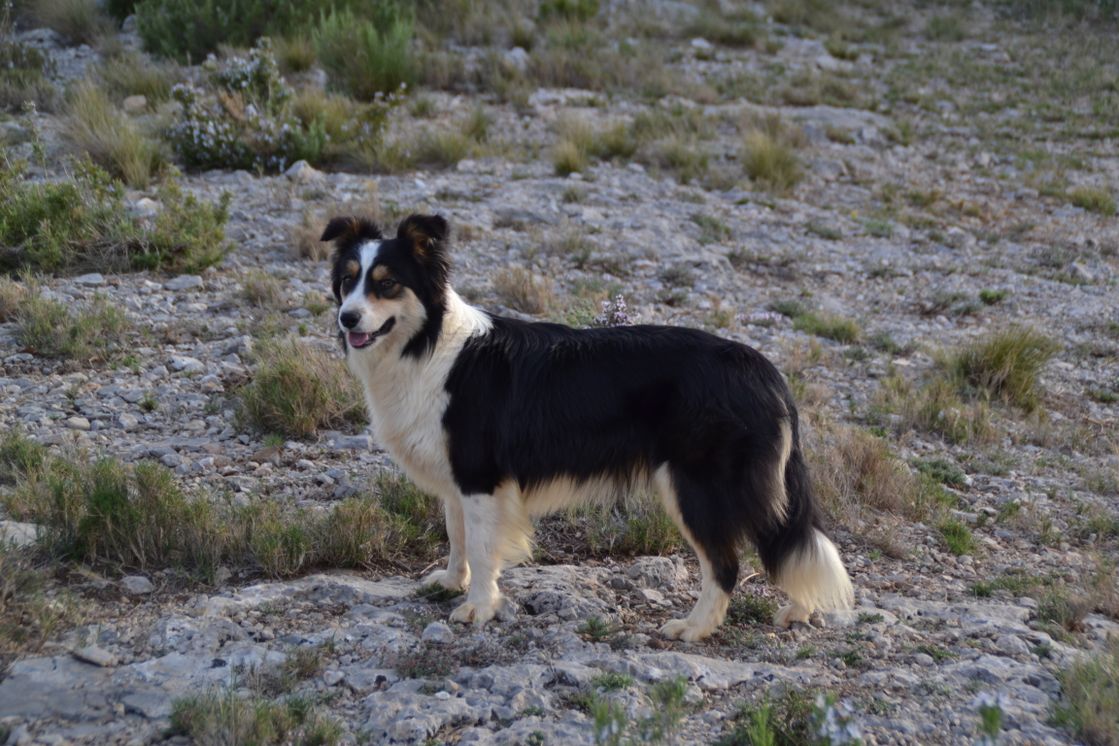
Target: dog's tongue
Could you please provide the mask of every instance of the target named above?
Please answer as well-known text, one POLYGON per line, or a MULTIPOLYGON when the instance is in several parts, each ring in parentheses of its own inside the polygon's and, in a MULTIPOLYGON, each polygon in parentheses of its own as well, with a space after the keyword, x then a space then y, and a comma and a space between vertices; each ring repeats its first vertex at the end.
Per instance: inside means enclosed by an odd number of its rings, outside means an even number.
POLYGON ((353 347, 357 348, 365 345, 369 342, 370 335, 369 333, 349 332, 348 337, 349 344, 353 347))

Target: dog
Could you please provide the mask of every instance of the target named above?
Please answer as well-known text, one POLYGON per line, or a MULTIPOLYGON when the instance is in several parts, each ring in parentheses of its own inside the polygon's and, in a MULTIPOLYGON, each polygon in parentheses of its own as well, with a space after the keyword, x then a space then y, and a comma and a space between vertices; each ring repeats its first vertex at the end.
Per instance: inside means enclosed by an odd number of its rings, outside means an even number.
POLYGON ((837 549, 822 530, 799 440, 797 411, 786 383, 775 367, 756 349, 697 330, 657 325, 583 329, 496 316, 469 305, 449 285, 448 222, 439 215, 411 215, 400 223, 395 237, 386 238, 374 222, 343 216, 330 221, 320 238, 334 242, 332 288, 338 305, 337 322, 349 369, 361 382, 376 439, 420 488, 441 497, 449 540, 448 564, 423 580, 453 590, 466 590, 465 601, 450 614, 453 621, 483 625, 508 607, 497 585, 501 569, 529 555, 533 516, 642 489, 652 490, 698 557, 702 578, 699 599, 687 618, 669 620, 660 630, 666 636, 692 642, 709 636, 724 619, 739 572, 738 551, 745 541, 752 541, 769 576, 792 600, 776 613, 776 625, 807 622, 814 609, 850 608, 854 591, 837 549))

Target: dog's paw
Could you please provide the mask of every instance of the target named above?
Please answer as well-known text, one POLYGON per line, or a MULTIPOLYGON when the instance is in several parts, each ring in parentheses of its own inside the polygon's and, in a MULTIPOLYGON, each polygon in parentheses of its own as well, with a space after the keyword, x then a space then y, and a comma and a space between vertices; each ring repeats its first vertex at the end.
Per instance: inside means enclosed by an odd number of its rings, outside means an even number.
POLYGON ((774 625, 785 628, 791 626, 794 622, 799 622, 807 624, 812 613, 800 604, 794 603, 780 608, 774 617, 774 625))
POLYGON ((709 636, 713 630, 692 623, 686 619, 674 619, 669 621, 660 628, 660 633, 664 636, 671 639, 678 639, 687 642, 693 642, 701 640, 709 636))
POLYGON ((457 573, 451 573, 445 569, 432 571, 420 581, 422 586, 427 586, 436 585, 450 591, 462 591, 467 587, 469 578, 469 572, 457 573))
POLYGON ((463 603, 453 610, 450 616, 450 621, 462 623, 472 623, 480 627, 495 617, 502 606, 503 599, 499 597, 490 603, 484 604, 468 601, 463 603))

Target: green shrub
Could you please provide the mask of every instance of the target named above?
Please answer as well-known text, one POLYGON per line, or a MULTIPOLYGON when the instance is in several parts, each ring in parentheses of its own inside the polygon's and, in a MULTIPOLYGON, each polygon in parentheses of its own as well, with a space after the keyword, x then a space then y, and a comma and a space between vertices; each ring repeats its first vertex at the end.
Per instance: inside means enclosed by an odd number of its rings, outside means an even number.
POLYGON ((952 554, 957 556, 971 554, 975 551, 976 544, 970 529, 963 523, 955 519, 948 519, 941 522, 938 528, 946 547, 952 554))
POLYGON ((592 19, 597 15, 599 8, 598 0, 545 0, 541 3, 539 15, 543 19, 550 19, 554 18, 578 22, 586 22, 592 19))
POLYGON ((1068 197, 1070 203, 1085 210, 1107 216, 1114 216, 1117 210, 1115 199, 1109 191, 1103 188, 1083 186, 1070 190, 1068 197))
POLYGON ((317 164, 354 159, 380 141, 389 103, 361 106, 347 100, 317 92, 305 92, 297 96, 280 75, 270 44, 264 39, 246 55, 210 62, 205 86, 177 85, 171 93, 181 107, 178 121, 169 129, 169 139, 183 163, 193 168, 235 168, 276 172, 301 159, 317 164))
POLYGON ((57 32, 68 41, 75 44, 87 44, 93 42, 108 30, 106 19, 100 14, 97 0, 36 0, 31 9, 31 13, 36 23, 52 29, 57 32))
POLYGON ((745 172, 752 180, 767 189, 779 194, 788 192, 801 179, 801 169, 800 162, 793 149, 789 144, 762 130, 754 129, 745 135, 742 159, 745 172))
POLYGON ((413 85, 418 75, 418 66, 412 50, 412 20, 390 4, 384 4, 378 18, 372 20, 364 19, 347 10, 333 10, 327 15, 323 15, 312 36, 318 59, 329 75, 333 86, 360 100, 371 101, 413 85))
POLYGON ((294 697, 280 702, 256 697, 242 697, 233 688, 223 691, 216 690, 175 700, 171 712, 171 734, 191 737, 192 743, 207 744, 252 744, 256 746, 280 746, 284 744, 301 744, 320 746, 332 746, 342 740, 342 728, 336 721, 319 713, 308 701, 294 697))
POLYGON ((1054 341, 1035 330, 1015 327, 1004 331, 994 332, 954 353, 947 362, 948 369, 966 390, 976 391, 988 397, 1031 410, 1038 406, 1040 394, 1038 377, 1041 370, 1059 348, 1054 341))
MULTIPOLYGON (((285 36, 308 28, 324 13, 333 9, 363 6, 355 0, 203 0, 141 0, 135 4, 138 31, 148 51, 183 62, 199 63, 222 46, 244 48, 253 46, 262 35, 285 36)), ((374 9, 386 4, 378 3, 374 9)))
POLYGON ((158 142, 148 137, 122 112, 116 108, 106 93, 90 81, 83 81, 76 86, 67 105, 64 134, 75 152, 86 154, 97 164, 135 189, 146 187, 164 164, 163 150, 158 142))
POLYGON ((365 422, 365 411, 358 385, 339 361, 330 357, 326 352, 294 339, 263 343, 255 354, 257 361, 253 377, 239 392, 241 422, 262 433, 271 433, 298 438, 312 437, 322 428, 342 428, 365 422))
POLYGON ((1084 656, 1072 662, 1060 675, 1062 687, 1062 699, 1055 712, 1055 721, 1070 730, 1086 743, 1107 746, 1119 745, 1119 641, 1113 637, 1100 652, 1084 656))
POLYGON ((103 298, 96 299, 88 308, 74 309, 71 305, 34 295, 26 301, 16 315, 16 337, 21 347, 39 356, 84 361, 103 359, 122 348, 121 336, 131 325, 122 312, 103 298))
POLYGON ((18 110, 28 103, 45 110, 52 109, 57 96, 56 87, 47 79, 54 67, 51 59, 38 50, 15 41, 10 5, 5 2, 0 8, 0 110, 18 110))
POLYGON ((794 317, 794 329, 845 344, 853 343, 859 338, 860 330, 856 322, 850 319, 830 314, 819 314, 812 312, 804 312, 794 317))
POLYGON ((104 8, 111 16, 121 22, 130 15, 134 14, 137 0, 106 0, 104 8))
POLYGON ((78 162, 71 177, 57 182, 32 182, 24 179, 22 167, 0 158, 0 272, 25 270, 52 272, 89 270, 122 271, 164 268, 173 271, 197 272, 219 261, 227 250, 223 229, 228 216, 228 194, 216 205, 206 204, 184 191, 172 180, 161 185, 158 196, 163 207, 154 219, 146 220, 130 216, 123 185, 89 162, 78 162))

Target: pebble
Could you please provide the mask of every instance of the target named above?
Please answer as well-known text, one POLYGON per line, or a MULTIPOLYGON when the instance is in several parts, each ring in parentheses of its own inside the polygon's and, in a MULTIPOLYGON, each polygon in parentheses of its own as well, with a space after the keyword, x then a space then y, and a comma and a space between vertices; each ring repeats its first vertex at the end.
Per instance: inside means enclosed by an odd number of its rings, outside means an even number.
POLYGON ((66 419, 66 426, 72 429, 83 431, 89 431, 91 428, 90 420, 85 417, 79 416, 72 416, 66 419))
POLYGON ((180 275, 164 283, 164 289, 172 291, 182 291, 202 288, 204 284, 202 278, 197 275, 180 275))
POLYGON ((79 660, 100 667, 115 667, 118 662, 117 656, 106 650, 97 646, 86 646, 73 651, 73 656, 79 660))
POLYGON ((454 642, 455 635, 451 628, 445 623, 436 621, 427 625, 422 632, 421 639, 425 642, 441 643, 442 644, 454 642))
POLYGON ((141 576, 125 576, 120 579, 120 584, 125 591, 131 595, 141 595, 150 593, 155 589, 152 583, 147 577, 141 576))

